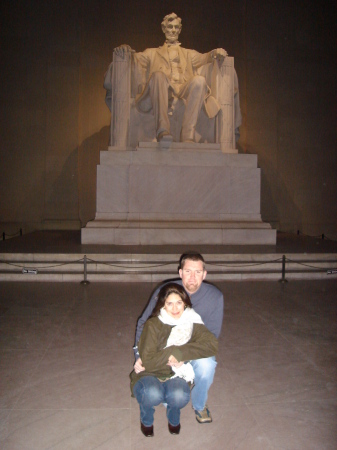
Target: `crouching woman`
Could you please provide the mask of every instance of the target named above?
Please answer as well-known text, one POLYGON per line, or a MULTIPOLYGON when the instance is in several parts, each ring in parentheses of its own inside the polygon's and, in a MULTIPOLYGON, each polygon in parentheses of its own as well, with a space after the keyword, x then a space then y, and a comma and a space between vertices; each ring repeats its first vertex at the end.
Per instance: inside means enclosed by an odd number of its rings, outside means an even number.
POLYGON ((189 361, 216 355, 218 347, 217 339, 205 326, 200 317, 192 308, 190 298, 182 286, 174 283, 168 283, 162 287, 158 295, 157 303, 150 317, 145 324, 138 345, 138 350, 145 370, 137 374, 134 370, 130 375, 132 396, 136 397, 140 407, 141 430, 146 437, 153 436, 153 427, 155 407, 162 403, 167 404, 167 410, 168 428, 171 434, 180 434, 180 410, 188 404, 190 397, 190 387, 193 383, 194 375, 193 369, 189 361))

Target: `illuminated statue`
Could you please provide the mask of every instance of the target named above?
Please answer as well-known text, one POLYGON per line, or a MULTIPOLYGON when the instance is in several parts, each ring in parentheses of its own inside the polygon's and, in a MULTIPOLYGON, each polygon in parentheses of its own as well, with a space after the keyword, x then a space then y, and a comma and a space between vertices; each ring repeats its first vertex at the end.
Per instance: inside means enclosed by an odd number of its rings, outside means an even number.
MULTIPOLYGON (((122 98, 123 92, 129 88, 130 93, 125 92, 126 96, 135 97, 134 105, 140 113, 153 116, 152 122, 155 138, 158 142, 168 142, 177 141, 193 143, 198 142, 220 142, 224 145, 228 145, 226 137, 219 141, 219 135, 224 134, 224 128, 223 124, 218 124, 218 136, 203 138, 196 130, 197 124, 203 109, 205 119, 214 119, 222 109, 221 121, 228 115, 228 111, 224 111, 223 105, 230 106, 229 116, 233 118, 229 131, 234 137, 234 131, 241 123, 241 116, 239 107, 238 86, 237 79, 233 64, 231 77, 226 71, 224 61, 233 59, 227 57, 227 53, 222 47, 203 54, 181 47, 178 38, 182 28, 181 19, 173 13, 166 16, 161 24, 166 40, 162 47, 146 49, 142 52, 136 52, 127 45, 121 45, 114 50, 114 61, 110 66, 106 76, 104 85, 107 90, 107 103, 114 114, 114 105, 111 106, 111 100, 114 100, 116 117, 112 121, 112 145, 127 145, 133 139, 129 136, 135 131, 128 128, 128 123, 122 121, 128 129, 120 128, 120 117, 129 113, 126 97, 122 98), (170 119, 178 105, 179 99, 185 110, 180 114, 179 125, 175 127, 181 131, 173 136, 170 119), (128 79, 124 72, 133 66, 133 72, 128 79), (237 119, 234 124, 234 104, 236 100, 237 119), (118 133, 122 135, 122 142, 118 142, 118 133), (118 84, 118 88, 113 88, 114 82, 118 84), (124 65, 129 61, 128 68, 124 65)), ((236 142, 230 144, 233 148, 236 142)), ((225 134, 229 134, 226 128, 225 134)), ((206 124, 205 128, 210 126, 206 124)))

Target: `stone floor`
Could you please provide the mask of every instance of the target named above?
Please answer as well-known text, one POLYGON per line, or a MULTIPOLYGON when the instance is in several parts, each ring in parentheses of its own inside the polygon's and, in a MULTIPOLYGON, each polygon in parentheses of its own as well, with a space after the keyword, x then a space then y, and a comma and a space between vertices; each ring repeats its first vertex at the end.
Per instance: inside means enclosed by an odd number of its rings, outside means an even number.
POLYGON ((1 396, 0 401, 0 448, 4 450, 77 449, 81 450, 142 449, 225 449, 262 450, 277 449, 320 450, 337 448, 337 280, 295 282, 284 284, 276 282, 223 282, 218 284, 225 297, 225 313, 216 375, 208 400, 214 423, 201 425, 196 422, 190 403, 182 412, 180 436, 173 436, 168 433, 164 407, 158 407, 155 416, 155 438, 145 438, 139 430, 139 412, 137 402, 130 396, 128 375, 133 365, 132 347, 136 320, 155 286, 149 283, 99 283, 86 286, 74 283, 0 283, 1 350, 0 369, 1 396))

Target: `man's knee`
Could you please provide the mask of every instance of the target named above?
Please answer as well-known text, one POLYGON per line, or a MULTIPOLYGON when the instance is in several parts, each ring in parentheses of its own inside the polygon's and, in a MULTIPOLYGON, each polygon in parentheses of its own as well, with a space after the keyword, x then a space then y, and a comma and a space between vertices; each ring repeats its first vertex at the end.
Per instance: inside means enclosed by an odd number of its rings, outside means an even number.
POLYGON ((193 368, 195 373, 199 378, 202 377, 207 377, 212 376, 214 375, 217 364, 215 358, 211 357, 209 358, 204 358, 196 360, 193 361, 193 368))

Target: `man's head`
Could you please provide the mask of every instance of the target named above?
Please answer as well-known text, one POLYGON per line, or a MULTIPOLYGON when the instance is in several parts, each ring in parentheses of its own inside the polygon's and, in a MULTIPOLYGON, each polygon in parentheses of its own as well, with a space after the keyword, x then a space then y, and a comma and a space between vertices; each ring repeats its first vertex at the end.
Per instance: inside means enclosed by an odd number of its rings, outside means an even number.
POLYGON ((181 22, 181 18, 178 17, 175 13, 171 13, 171 14, 165 16, 162 22, 162 29, 167 41, 171 43, 173 43, 177 41, 182 27, 181 22))
POLYGON ((180 264, 179 275, 182 280, 182 283, 184 287, 189 294, 195 293, 200 287, 202 282, 206 278, 207 272, 205 269, 205 262, 201 254, 195 253, 186 253, 181 256, 180 260, 180 264))

